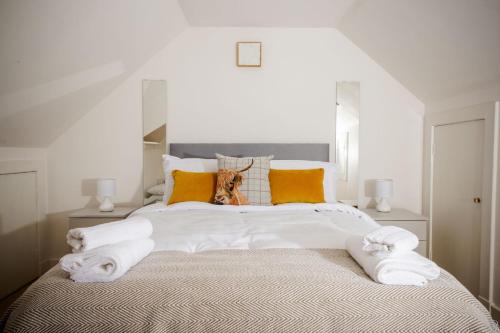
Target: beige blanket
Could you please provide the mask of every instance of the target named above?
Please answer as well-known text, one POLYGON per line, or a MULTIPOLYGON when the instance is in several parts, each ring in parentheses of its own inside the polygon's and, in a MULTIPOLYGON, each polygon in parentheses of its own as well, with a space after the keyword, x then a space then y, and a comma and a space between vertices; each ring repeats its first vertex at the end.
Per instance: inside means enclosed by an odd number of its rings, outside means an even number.
POLYGON ((372 282, 344 250, 273 249, 269 250, 228 250, 189 254, 178 252, 154 252, 119 280, 112 283, 79 284, 71 281, 59 267, 53 268, 32 285, 12 306, 2 320, 6 332, 383 332, 441 332, 445 331, 494 332, 498 330, 485 308, 450 275, 444 272, 440 278, 423 287, 387 286, 372 282))

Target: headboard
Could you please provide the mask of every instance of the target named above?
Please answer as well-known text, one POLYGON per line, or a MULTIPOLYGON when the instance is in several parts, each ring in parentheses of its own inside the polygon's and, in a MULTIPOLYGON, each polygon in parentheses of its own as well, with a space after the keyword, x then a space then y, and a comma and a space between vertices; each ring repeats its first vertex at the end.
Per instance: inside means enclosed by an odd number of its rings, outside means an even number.
POLYGON ((215 153, 219 153, 224 155, 237 157, 244 156, 253 156, 274 155, 274 159, 279 160, 294 160, 329 161, 329 143, 235 143, 170 143, 170 155, 182 158, 215 158, 215 153))

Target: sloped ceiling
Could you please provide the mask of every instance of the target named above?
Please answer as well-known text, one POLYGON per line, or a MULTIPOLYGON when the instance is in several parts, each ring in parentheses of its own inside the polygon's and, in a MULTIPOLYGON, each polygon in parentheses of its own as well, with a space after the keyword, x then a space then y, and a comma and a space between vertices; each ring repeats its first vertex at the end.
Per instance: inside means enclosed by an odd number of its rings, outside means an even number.
POLYGON ((464 93, 500 84, 500 0, 379 0, 377 1, 358 1, 345 16, 338 27, 342 32, 425 103, 429 103, 464 93))
POLYGON ((296 27, 330 27, 337 28, 384 68, 425 104, 474 90, 486 88, 500 83, 500 0, 312 0, 179 0, 189 23, 195 26, 273 26, 296 27))
POLYGON ((355 1, 351 0, 178 0, 190 25, 195 26, 210 26, 214 27, 229 26, 251 27, 255 26, 270 27, 333 27, 338 23, 355 1))
POLYGON ((112 91, 136 69, 189 25, 195 26, 336 27, 404 85, 418 98, 426 104, 464 93, 500 85, 500 0, 227 0, 23 0, 1 0, 0 5, 0 146, 45 147, 112 91))
POLYGON ((1 0, 0 8, 0 146, 35 147, 45 147, 106 96, 138 67, 164 46, 187 26, 183 13, 176 0, 43 0, 1 0))

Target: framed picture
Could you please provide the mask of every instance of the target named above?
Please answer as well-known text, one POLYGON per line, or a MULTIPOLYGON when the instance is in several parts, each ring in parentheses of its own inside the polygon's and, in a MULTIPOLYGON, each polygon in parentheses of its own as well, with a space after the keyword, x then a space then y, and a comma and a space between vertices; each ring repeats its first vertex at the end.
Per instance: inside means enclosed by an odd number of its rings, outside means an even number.
POLYGON ((237 67, 261 67, 262 43, 260 42, 237 42, 237 67))

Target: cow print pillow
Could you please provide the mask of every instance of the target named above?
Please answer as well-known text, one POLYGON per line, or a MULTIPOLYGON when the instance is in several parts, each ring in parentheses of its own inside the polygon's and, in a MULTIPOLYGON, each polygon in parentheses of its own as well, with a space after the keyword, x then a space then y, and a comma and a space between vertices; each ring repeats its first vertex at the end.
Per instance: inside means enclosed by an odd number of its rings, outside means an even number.
POLYGON ((216 204, 225 204, 242 205, 246 204, 253 205, 271 205, 271 195, 269 181, 270 162, 273 156, 253 157, 245 157, 241 158, 224 156, 217 153, 218 167, 217 187, 215 201, 216 204))

